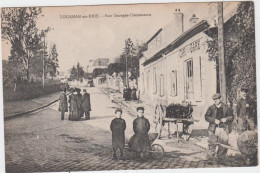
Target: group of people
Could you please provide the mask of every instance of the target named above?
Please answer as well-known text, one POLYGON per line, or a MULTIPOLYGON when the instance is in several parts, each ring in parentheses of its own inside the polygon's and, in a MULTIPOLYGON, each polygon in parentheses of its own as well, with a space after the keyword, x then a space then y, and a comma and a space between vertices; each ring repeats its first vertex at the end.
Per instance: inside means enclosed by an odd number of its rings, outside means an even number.
MULTIPOLYGON (((212 96, 214 104, 209 107, 206 112, 205 116, 205 120, 209 122, 208 131, 208 148, 207 157, 208 159, 215 158, 221 159, 225 158, 228 150, 224 145, 228 145, 229 135, 231 131, 231 126, 234 119, 233 110, 221 101, 221 96, 218 92, 212 96)), ((257 125, 256 104, 248 95, 248 89, 242 88, 240 91, 240 98, 237 102, 237 128, 240 135, 245 131, 250 130, 252 131, 255 130, 257 125)), ((137 107, 137 118, 133 122, 133 129, 135 133, 130 139, 129 143, 129 147, 136 151, 136 157, 142 158, 143 151, 151 149, 151 146, 149 140, 148 133, 150 129, 150 124, 148 120, 144 117, 144 107, 137 107)), ((125 143, 125 134, 126 124, 124 119, 122 119, 122 110, 120 109, 115 110, 116 118, 112 120, 110 127, 112 135, 113 159, 117 159, 116 153, 119 148, 120 151, 120 158, 124 158, 123 150, 125 143)))
MULTIPOLYGON (((138 107, 137 110, 137 117, 133 122, 133 129, 135 134, 131 137, 129 143, 129 147, 136 151, 136 157, 141 158, 143 157, 144 151, 151 149, 151 145, 150 145, 148 133, 150 129, 150 124, 148 120, 144 116, 144 108, 142 107, 138 107)), ((124 119, 122 119, 122 110, 120 109, 116 109, 115 114, 116 114, 116 118, 112 120, 111 125, 110 123, 110 128, 112 132, 112 140, 113 154, 113 158, 111 159, 117 159, 117 157, 116 153, 119 148, 120 152, 120 159, 124 159, 123 148, 124 150, 125 140, 125 134, 126 124, 124 119)))
POLYGON ((130 88, 126 86, 125 86, 123 90, 123 97, 125 100, 126 101, 133 100, 137 100, 137 89, 133 86, 130 88))
POLYGON ((59 111, 61 112, 61 120, 64 120, 65 112, 68 112, 69 109, 69 120, 76 121, 80 120, 84 115, 85 113, 85 119, 88 120, 90 119, 91 104, 90 101, 90 95, 91 94, 87 93, 86 89, 83 89, 83 96, 81 93, 81 89, 77 88, 70 88, 69 92, 69 98, 67 101, 67 95, 66 93, 67 89, 65 88, 63 92, 60 95, 59 111), (68 105, 69 103, 69 107, 68 105))
MULTIPOLYGON (((228 150, 224 145, 228 145, 229 135, 231 131, 231 127, 234 117, 232 110, 225 104, 221 100, 221 96, 218 92, 212 96, 214 104, 209 107, 205 115, 205 120, 209 123, 208 132, 209 136, 208 141, 208 149, 207 158, 209 159, 216 158, 221 159, 225 158, 228 150), (216 153, 216 151, 218 145, 218 149, 216 153)), ((256 129, 257 123, 256 104, 254 100, 249 97, 248 93, 248 89, 245 88, 241 88, 240 93, 240 98, 237 102, 237 130, 240 135, 245 131, 250 130, 252 131, 256 129)))

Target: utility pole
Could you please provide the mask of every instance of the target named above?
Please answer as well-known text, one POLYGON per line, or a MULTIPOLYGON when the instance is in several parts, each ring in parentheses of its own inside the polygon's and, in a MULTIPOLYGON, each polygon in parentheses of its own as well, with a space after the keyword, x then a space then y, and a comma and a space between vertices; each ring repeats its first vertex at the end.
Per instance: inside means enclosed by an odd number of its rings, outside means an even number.
POLYGON ((44 35, 44 41, 43 54, 43 72, 42 79, 43 77, 42 82, 42 86, 44 90, 45 84, 45 45, 46 47, 45 40, 45 32, 44 35))
POLYGON ((218 2, 218 46, 219 70, 220 88, 220 92, 222 99, 223 103, 225 104, 227 103, 226 86, 226 82, 225 67, 225 63, 224 46, 224 37, 223 14, 223 2, 218 2))
MULTIPOLYGON (((126 54, 126 83, 127 89, 129 86, 128 73, 128 54, 126 54)), ((128 51, 127 48, 128 48, 127 41, 126 39, 125 41, 125 46, 127 51, 128 51)))

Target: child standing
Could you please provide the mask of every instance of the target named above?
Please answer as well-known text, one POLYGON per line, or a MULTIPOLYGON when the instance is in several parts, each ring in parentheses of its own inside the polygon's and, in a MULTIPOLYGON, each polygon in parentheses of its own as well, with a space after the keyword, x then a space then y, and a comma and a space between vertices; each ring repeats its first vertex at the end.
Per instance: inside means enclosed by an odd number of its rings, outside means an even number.
POLYGON ((125 133, 126 125, 125 120, 121 118, 122 114, 122 110, 117 108, 115 112, 116 118, 113 119, 111 123, 110 128, 112 132, 112 140, 113 154, 113 158, 111 159, 117 159, 117 157, 116 152, 118 148, 120 151, 120 159, 124 159, 123 150, 125 142, 125 133))

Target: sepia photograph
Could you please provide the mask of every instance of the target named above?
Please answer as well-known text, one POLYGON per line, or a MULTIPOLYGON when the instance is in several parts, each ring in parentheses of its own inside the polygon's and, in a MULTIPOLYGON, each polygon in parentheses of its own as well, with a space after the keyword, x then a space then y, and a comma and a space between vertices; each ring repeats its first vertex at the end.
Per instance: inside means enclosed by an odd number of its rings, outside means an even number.
POLYGON ((93 5, 45 6, 1 7, 2 89, 5 168, 6 173, 129 170, 160 169, 203 168, 259 167, 258 144, 256 68, 255 5, 254 1, 219 1, 217 2, 183 2, 93 5))

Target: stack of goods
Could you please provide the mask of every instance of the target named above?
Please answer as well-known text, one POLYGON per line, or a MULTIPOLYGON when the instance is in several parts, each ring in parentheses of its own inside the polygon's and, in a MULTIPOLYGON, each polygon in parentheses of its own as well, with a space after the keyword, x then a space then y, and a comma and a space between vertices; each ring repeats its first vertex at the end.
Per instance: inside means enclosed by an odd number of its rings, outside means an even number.
POLYGON ((186 105, 186 106, 179 104, 171 104, 166 107, 166 118, 177 118, 188 119, 192 117, 192 114, 193 110, 191 106, 192 105, 186 105))

